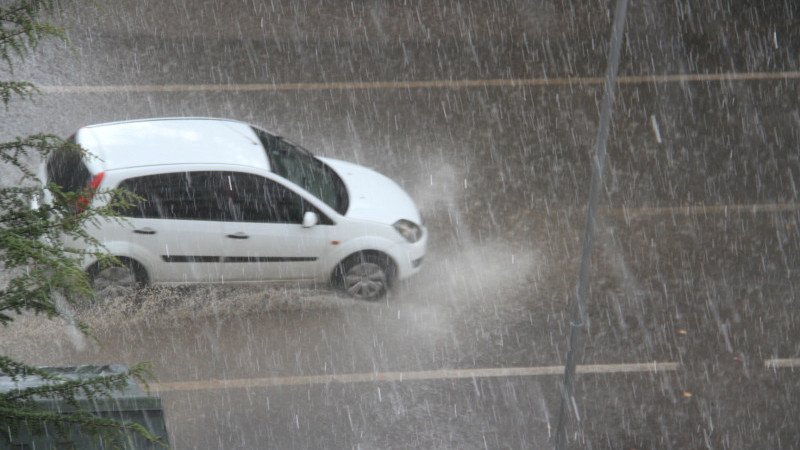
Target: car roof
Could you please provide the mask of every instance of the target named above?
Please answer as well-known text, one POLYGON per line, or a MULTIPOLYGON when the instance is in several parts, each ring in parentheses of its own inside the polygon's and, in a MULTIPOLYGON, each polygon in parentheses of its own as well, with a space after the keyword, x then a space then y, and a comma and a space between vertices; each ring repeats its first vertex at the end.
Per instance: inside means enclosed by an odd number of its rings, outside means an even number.
POLYGON ((241 165, 269 170, 268 158, 261 142, 250 124, 232 120, 204 118, 160 118, 89 125, 80 129, 76 134, 76 142, 97 157, 86 160, 91 173, 143 166, 189 164, 220 164, 241 165))

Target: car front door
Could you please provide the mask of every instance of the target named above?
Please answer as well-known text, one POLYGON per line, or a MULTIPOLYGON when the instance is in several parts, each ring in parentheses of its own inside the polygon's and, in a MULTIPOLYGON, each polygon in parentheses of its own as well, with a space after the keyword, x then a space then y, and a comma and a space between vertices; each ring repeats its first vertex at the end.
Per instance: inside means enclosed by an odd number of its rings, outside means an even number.
POLYGON ((254 281, 308 279, 317 277, 324 268, 320 267, 322 256, 331 249, 330 235, 333 222, 316 208, 292 190, 273 180, 254 174, 232 172, 227 174, 227 184, 230 188, 231 205, 236 205, 231 211, 234 220, 224 222, 225 252, 222 269, 224 279, 228 281, 254 281), (303 227, 303 215, 308 212, 314 212, 319 220, 315 226, 303 227))

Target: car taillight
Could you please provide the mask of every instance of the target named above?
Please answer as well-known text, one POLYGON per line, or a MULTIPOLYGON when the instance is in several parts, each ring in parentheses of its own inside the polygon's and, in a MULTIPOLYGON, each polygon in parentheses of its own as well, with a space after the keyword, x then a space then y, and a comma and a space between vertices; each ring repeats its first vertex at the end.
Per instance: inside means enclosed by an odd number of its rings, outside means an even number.
POLYGON ((104 176, 104 172, 100 172, 93 178, 89 184, 85 196, 78 197, 76 208, 77 206, 77 212, 79 213, 83 212, 88 205, 95 193, 99 187, 102 181, 104 176))
POLYGON ((104 172, 101 172, 95 176, 89 184, 89 188, 95 191, 97 190, 104 177, 104 172))

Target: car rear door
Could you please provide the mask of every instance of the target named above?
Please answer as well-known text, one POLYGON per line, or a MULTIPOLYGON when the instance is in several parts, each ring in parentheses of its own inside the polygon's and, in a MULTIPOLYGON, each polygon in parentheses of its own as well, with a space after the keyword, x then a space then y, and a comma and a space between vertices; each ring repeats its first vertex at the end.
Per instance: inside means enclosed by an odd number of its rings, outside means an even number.
POLYGON ((220 184, 223 180, 218 172, 207 171, 165 173, 129 178, 119 185, 140 197, 144 200, 123 212, 127 223, 118 230, 126 235, 119 238, 130 240, 132 252, 146 254, 140 258, 149 266, 151 280, 155 282, 218 282, 223 280, 222 262, 224 255, 224 223, 227 208, 220 184))

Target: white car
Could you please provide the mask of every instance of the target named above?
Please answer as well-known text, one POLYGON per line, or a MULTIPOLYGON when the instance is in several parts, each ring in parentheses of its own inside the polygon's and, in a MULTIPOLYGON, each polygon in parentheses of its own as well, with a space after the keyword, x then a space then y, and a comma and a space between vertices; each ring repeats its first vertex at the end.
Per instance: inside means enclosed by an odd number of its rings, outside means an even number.
MULTIPOLYGON (((314 156, 304 149, 266 131, 238 121, 201 118, 169 118, 108 123, 83 127, 69 139, 96 157, 82 158, 67 150, 54 153, 43 165, 40 176, 68 190, 124 188, 146 200, 123 212, 124 222, 104 221, 90 230, 122 263, 124 267, 102 267, 97 261, 87 260, 85 265, 96 292, 118 285, 130 289, 150 284, 253 282, 277 280, 304 280, 333 283, 357 298, 374 299, 383 295, 395 279, 404 279, 419 271, 426 250, 427 234, 415 203, 395 182, 373 170, 347 162, 314 156)), ((106 201, 98 195, 90 201, 106 201)))

